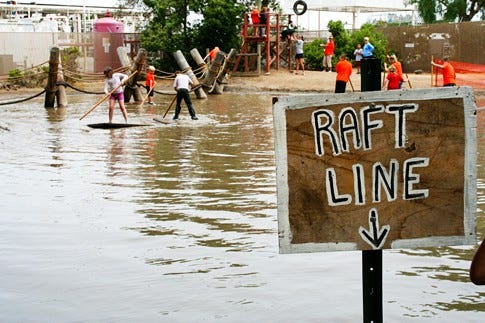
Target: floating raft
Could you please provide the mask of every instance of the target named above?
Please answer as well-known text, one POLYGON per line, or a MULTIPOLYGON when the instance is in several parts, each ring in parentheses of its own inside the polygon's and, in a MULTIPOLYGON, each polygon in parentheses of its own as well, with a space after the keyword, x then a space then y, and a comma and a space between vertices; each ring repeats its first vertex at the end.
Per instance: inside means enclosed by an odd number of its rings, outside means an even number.
POLYGON ((88 124, 87 126, 92 128, 103 129, 113 129, 130 127, 147 126, 149 126, 149 124, 139 124, 121 123, 98 123, 94 124, 88 124))

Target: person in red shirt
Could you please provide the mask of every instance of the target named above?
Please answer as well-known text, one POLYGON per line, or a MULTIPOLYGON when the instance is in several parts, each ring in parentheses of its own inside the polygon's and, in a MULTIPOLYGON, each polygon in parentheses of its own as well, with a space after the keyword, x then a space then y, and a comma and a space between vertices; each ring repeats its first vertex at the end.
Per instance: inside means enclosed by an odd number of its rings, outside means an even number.
POLYGON ((349 80, 350 80, 350 76, 352 73, 353 68, 352 64, 348 61, 345 54, 341 54, 339 58, 339 62, 335 65, 335 70, 337 74, 336 79, 335 89, 335 93, 345 93, 346 89, 346 85, 349 80))
POLYGON ((323 68, 328 72, 332 70, 332 59, 334 54, 335 46, 332 35, 330 35, 327 43, 326 44, 322 44, 319 46, 324 47, 323 68))
POLYGON ((401 87, 401 85, 404 81, 403 77, 397 73, 397 71, 393 64, 388 69, 388 73, 384 82, 382 89, 393 90, 399 90, 401 87))
POLYGON ((156 83, 155 78, 155 67, 153 66, 149 66, 147 70, 145 83, 145 87, 147 91, 148 95, 148 104, 153 105, 155 105, 153 101, 154 91, 153 92, 156 83))
POLYGON ((252 23, 253 25, 253 34, 254 36, 258 36, 259 32, 259 26, 256 26, 260 24, 260 12, 257 6, 255 6, 251 12, 250 14, 252 23))
MULTIPOLYGON (((389 66, 393 66, 395 68, 395 72, 403 79, 404 79, 402 68, 402 64, 398 61, 397 56, 393 54, 393 55, 386 57, 388 58, 391 65, 389 66)), ((389 72, 389 68, 386 63, 384 63, 385 67, 385 72, 389 72)), ((399 85, 399 89, 403 87, 402 86, 403 81, 401 81, 399 85)))
POLYGON ((448 57, 444 57, 443 60, 443 64, 438 64, 432 61, 431 60, 431 64, 434 66, 442 69, 443 77, 443 86, 446 87, 452 86, 456 86, 456 76, 454 68, 448 61, 449 59, 448 57))
POLYGON ((215 60, 216 57, 218 52, 220 51, 219 46, 218 48, 217 46, 213 48, 208 54, 209 57, 211 62, 215 60))

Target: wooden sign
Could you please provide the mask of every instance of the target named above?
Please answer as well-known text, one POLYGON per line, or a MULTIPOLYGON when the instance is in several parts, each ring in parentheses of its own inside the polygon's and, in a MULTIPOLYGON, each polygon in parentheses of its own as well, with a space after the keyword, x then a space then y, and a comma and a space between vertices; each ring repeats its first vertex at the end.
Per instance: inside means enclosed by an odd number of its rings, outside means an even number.
POLYGON ((277 171, 278 213, 280 248, 282 253, 419 247, 468 244, 475 244, 476 180, 476 110, 472 89, 461 87, 416 90, 292 96, 274 98, 273 109, 275 133, 275 148, 277 171))

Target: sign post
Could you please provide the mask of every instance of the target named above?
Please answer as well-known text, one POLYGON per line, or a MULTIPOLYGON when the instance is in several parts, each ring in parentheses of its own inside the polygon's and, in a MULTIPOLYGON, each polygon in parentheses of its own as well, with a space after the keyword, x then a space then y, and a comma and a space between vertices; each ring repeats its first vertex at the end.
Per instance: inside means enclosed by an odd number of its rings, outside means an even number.
POLYGON ((447 88, 420 89, 409 91, 375 91, 358 93, 286 96, 273 99, 278 208, 279 244, 281 253, 316 252, 354 250, 363 250, 364 321, 382 322, 382 249, 475 244, 476 180, 476 108, 471 87, 447 88))

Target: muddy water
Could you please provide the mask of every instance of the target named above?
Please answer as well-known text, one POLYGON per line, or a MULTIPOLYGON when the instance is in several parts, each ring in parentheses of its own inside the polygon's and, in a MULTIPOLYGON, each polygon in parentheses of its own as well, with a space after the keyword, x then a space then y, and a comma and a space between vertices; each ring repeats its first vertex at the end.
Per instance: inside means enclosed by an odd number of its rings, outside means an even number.
MULTIPOLYGON (((362 320, 361 273, 361 252, 351 252, 287 255, 278 254, 277 233, 275 171, 270 95, 224 93, 205 100, 194 100, 200 121, 183 120, 179 125, 155 124, 151 118, 164 113, 172 97, 156 95, 157 107, 129 105, 130 122, 151 124, 145 127, 110 130, 90 129, 86 124, 107 121, 107 111, 102 105, 83 120, 78 120, 99 98, 89 95, 70 95, 68 109, 44 110, 42 96, 21 104, 2 106, 1 126, 10 130, 0 130, 0 321, 5 322, 219 322, 265 321, 270 322, 354 322, 362 320)), ((481 322, 485 321, 485 290, 468 283, 468 268, 473 249, 466 247, 384 251, 384 318, 390 322, 481 322)), ((480 209, 485 203, 485 130, 479 129, 478 199, 480 209)), ((479 233, 484 233, 483 211, 479 209, 479 233)), ((120 113, 116 110, 115 121, 122 122, 120 113)))

